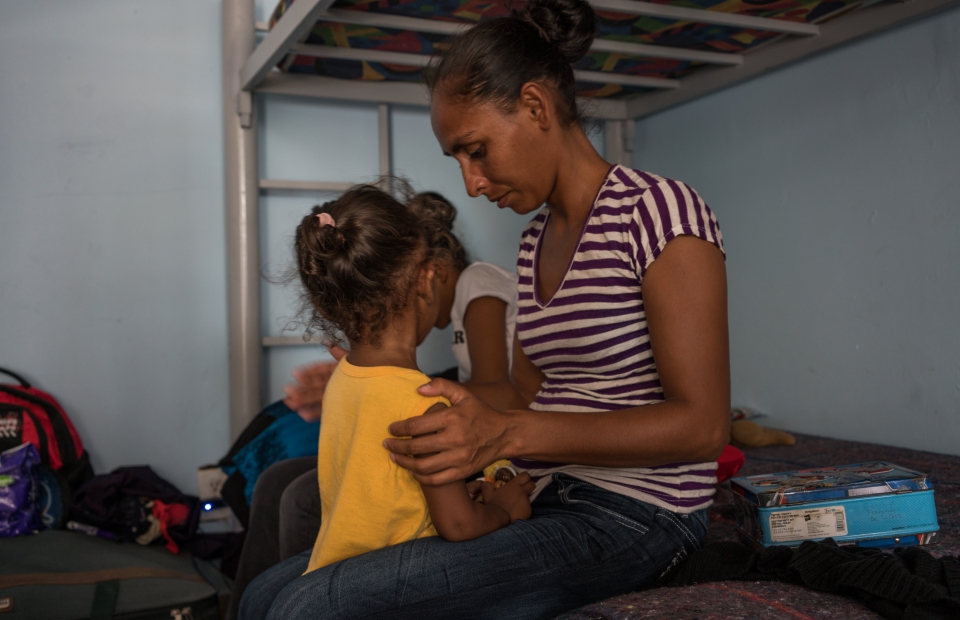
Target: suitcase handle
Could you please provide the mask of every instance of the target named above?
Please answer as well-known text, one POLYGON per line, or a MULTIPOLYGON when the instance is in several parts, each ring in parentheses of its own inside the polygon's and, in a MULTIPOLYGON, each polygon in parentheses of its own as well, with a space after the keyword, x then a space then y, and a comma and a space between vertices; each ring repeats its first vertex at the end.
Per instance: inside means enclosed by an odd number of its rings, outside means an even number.
POLYGON ((31 389, 31 384, 19 375, 7 369, 0 367, 0 374, 4 374, 9 376, 13 378, 18 381, 21 386, 26 389, 31 389))

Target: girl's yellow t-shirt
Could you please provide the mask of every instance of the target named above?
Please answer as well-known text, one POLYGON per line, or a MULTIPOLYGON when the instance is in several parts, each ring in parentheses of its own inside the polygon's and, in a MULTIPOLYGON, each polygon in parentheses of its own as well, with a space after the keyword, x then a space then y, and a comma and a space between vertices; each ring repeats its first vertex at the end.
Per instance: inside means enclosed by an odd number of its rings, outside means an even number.
POLYGON ((423 397, 415 390, 429 381, 429 377, 418 371, 396 367, 357 367, 342 358, 328 384, 323 398, 318 460, 318 469, 321 506, 321 526, 306 572, 370 551, 415 539, 436 535, 420 485, 409 472, 394 463, 382 443, 389 435, 388 426, 394 422, 422 414, 436 403, 450 404, 443 397, 423 397))

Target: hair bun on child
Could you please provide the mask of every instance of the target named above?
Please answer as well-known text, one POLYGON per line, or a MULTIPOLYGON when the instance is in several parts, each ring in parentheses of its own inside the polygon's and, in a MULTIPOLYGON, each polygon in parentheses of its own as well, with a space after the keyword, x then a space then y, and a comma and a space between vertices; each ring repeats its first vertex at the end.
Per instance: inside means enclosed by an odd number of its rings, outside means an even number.
POLYGON ((453 233, 453 225, 457 215, 457 210, 444 196, 435 192, 423 192, 410 197, 407 202, 408 209, 420 220, 426 243, 433 257, 445 262, 450 266, 459 271, 466 267, 468 260, 465 249, 457 236, 453 233))
POLYGON ((408 206, 419 218, 433 222, 451 230, 457 214, 456 210, 449 201, 440 194, 435 192, 423 192, 413 196, 408 202, 408 206))
POLYGON ((596 18, 593 8, 584 0, 532 0, 523 8, 514 12, 514 17, 533 25, 544 39, 558 48, 565 60, 571 64, 583 58, 588 51, 596 35, 596 18))
POLYGON ((311 212, 310 226, 317 228, 316 234, 304 238, 305 243, 313 245, 313 251, 328 259, 344 249, 345 241, 343 229, 335 225, 335 219, 329 214, 329 210, 336 202, 328 202, 321 206, 315 206, 311 212), (331 226, 330 222, 334 222, 331 226))

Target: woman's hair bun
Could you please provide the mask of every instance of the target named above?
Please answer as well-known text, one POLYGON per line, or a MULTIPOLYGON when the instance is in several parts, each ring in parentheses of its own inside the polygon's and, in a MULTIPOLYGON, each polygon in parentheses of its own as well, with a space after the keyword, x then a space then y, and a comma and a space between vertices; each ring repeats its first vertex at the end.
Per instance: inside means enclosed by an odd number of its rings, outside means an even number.
POLYGON ((588 51, 596 35, 597 29, 595 12, 586 0, 532 0, 523 8, 514 12, 514 16, 533 25, 544 39, 558 48, 565 60, 571 64, 583 58, 588 51))

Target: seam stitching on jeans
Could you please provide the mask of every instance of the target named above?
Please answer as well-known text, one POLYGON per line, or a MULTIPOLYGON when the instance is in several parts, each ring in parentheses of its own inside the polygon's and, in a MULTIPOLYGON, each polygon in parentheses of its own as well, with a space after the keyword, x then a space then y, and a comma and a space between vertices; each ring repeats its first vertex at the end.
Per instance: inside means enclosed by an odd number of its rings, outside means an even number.
POLYGON ((700 546, 692 532, 670 511, 662 510, 661 514, 670 519, 681 531, 684 536, 693 544, 696 549, 700 549, 700 546))
POLYGON ((692 532, 678 519, 676 515, 669 511, 663 510, 661 513, 675 523, 682 532, 685 537, 690 540, 694 547, 699 549, 700 546, 692 532))
POLYGON ((588 483, 581 481, 571 483, 567 483, 564 487, 561 497, 561 501, 566 504, 579 503, 585 504, 593 507, 612 516, 616 522, 643 535, 649 532, 649 528, 625 516, 586 500, 580 500, 574 499, 569 496, 569 492, 577 488, 588 485, 588 483))
POLYGON ((581 503, 591 506, 612 516, 615 521, 628 528, 645 535, 650 529, 620 514, 591 502, 583 500, 570 499, 564 503, 581 503))

